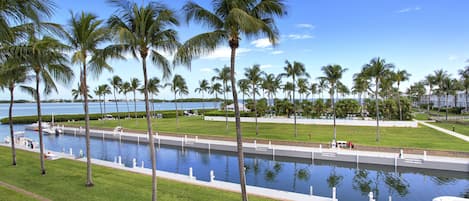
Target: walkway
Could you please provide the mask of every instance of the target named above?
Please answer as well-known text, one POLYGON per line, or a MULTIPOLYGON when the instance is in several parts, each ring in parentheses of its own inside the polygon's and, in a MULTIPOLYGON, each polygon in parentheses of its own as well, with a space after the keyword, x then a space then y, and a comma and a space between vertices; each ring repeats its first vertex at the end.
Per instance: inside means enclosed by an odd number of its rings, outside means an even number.
POLYGON ((25 195, 36 199, 42 201, 51 201, 51 200, 41 196, 29 191, 23 189, 13 185, 0 181, 0 186, 6 187, 6 188, 14 191, 25 195))
POLYGON ((453 136, 461 139, 467 142, 469 142, 469 136, 464 135, 459 133, 442 128, 425 122, 419 120, 415 120, 414 118, 414 121, 421 124, 434 129, 439 131, 453 136))

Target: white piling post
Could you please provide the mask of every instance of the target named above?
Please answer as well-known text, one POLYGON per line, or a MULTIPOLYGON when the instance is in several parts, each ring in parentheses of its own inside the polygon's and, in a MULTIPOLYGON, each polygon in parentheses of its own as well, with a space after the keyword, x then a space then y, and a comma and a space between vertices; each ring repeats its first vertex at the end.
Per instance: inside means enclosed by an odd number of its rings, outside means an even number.
POLYGON ((189 169, 189 177, 190 179, 194 179, 193 174, 193 169, 191 166, 189 169))
POLYGON ((332 200, 334 201, 338 200, 336 198, 336 187, 333 187, 332 190, 332 200))
POLYGON ((136 166, 136 159, 134 157, 132 161, 133 167, 134 168, 136 168, 137 164, 136 166))
POLYGON ((392 196, 390 195, 389 194, 388 201, 392 201, 392 196))
POLYGON ((272 151, 273 160, 275 161, 275 148, 273 146, 272 151))
POLYGON ((394 159, 395 172, 397 172, 397 162, 398 160, 396 155, 394 159))
POLYGON ((209 142, 208 147, 208 151, 210 155, 211 150, 211 146, 209 142))
POLYGON ((141 168, 144 168, 144 161, 142 159, 141 164, 141 168))
POLYGON ((427 153, 428 152, 424 151, 423 158, 423 160, 426 160, 427 158, 427 153))
POLYGON ((210 170, 210 182, 213 182, 215 178, 214 171, 212 170, 210 170))
POLYGON ((319 146, 319 150, 322 154, 322 144, 320 144, 319 146))
POLYGON ((137 141, 139 146, 139 136, 137 136, 137 141))
POLYGON ((187 135, 185 135, 184 138, 184 142, 187 143, 187 135))
POLYGON ((400 158, 403 159, 404 158, 403 153, 403 149, 400 149, 400 158))
POLYGON ((80 135, 82 131, 82 127, 80 125, 79 129, 79 133, 80 135))
POLYGON ((195 142, 198 142, 198 136, 195 136, 195 142))
POLYGON ((312 150, 311 155, 312 163, 314 163, 314 152, 312 150))
POLYGON ((73 155, 73 151, 72 148, 69 148, 69 151, 70 155, 73 155))
POLYGON ((373 196, 373 192, 369 192, 368 197, 369 197, 369 201, 374 201, 373 196))
POLYGON ((181 139, 181 145, 183 151, 184 149, 184 138, 181 139))
POLYGON ((272 149, 271 141, 269 139, 269 149, 272 149))
POLYGON ((80 158, 84 157, 84 155, 82 149, 80 149, 79 156, 80 158))
POLYGON ((122 161, 121 156, 118 156, 118 164, 121 165, 122 163, 122 161))
POLYGON ((313 187, 314 186, 310 185, 310 196, 313 196, 313 187))
POLYGON ((255 139, 254 142, 254 148, 257 149, 257 144, 255 139))

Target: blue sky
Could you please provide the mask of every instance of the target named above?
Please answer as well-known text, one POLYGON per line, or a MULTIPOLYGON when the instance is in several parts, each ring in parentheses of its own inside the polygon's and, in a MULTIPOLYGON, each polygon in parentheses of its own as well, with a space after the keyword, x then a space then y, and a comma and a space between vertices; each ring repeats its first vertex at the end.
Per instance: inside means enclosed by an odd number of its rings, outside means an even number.
MULTIPOLYGON (((353 74, 359 72, 362 66, 374 57, 381 57, 412 74, 411 80, 400 85, 403 91, 412 83, 420 80, 437 69, 444 69, 454 76, 458 75, 456 71, 467 65, 466 61, 469 57, 469 21, 467 15, 468 1, 457 0, 327 0, 291 0, 285 2, 288 6, 288 16, 276 20, 281 35, 279 44, 275 47, 270 46, 266 39, 261 38, 250 40, 244 39, 239 47, 236 66, 238 79, 242 78, 245 68, 259 63, 265 72, 277 74, 281 73, 285 64, 285 60, 302 62, 311 76, 310 82, 317 82, 316 77, 323 76, 319 68, 328 64, 339 64, 348 69, 341 80, 351 88, 353 74)), ((173 73, 181 74, 187 81, 190 92, 189 97, 201 97, 193 92, 201 79, 210 79, 214 74, 213 69, 229 65, 229 46, 223 46, 212 54, 193 61, 191 70, 178 65, 173 73)), ((65 25, 70 17, 70 11, 77 12, 85 11, 94 13, 104 20, 114 12, 114 8, 104 1, 99 0, 57 1, 59 8, 51 21, 65 25)), ((132 77, 142 78, 141 64, 132 58, 126 61, 114 61, 110 62, 114 69, 113 73, 104 72, 99 79, 89 80, 91 90, 101 83, 107 83, 109 78, 116 74, 128 81, 132 77)), ((176 28, 179 32, 179 39, 183 41, 206 30, 201 25, 181 23, 181 27, 176 28)), ((52 94, 46 97, 49 99, 66 97, 71 98, 70 92, 72 87, 76 87, 78 76, 70 86, 60 87, 59 94, 52 94)), ((184 1, 165 0, 164 2, 172 8, 179 11, 184 1)), ((171 91, 165 88, 157 98, 172 99, 171 91)), ((155 67, 150 65, 149 70, 150 76, 162 77, 160 71, 155 67)), ((24 94, 18 93, 15 98, 32 99, 24 94)), ((209 1, 197 1, 209 9, 209 1)), ((0 93, 0 99, 8 99, 8 93, 0 93)), ((77 76, 79 67, 73 66, 77 76)))

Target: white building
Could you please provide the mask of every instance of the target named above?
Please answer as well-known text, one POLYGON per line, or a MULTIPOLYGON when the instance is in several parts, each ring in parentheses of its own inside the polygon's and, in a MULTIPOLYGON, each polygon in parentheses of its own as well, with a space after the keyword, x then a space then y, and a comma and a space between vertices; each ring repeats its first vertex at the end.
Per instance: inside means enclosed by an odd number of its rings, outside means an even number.
MULTIPOLYGON (((246 106, 245 108, 244 104, 240 103, 238 105, 240 112, 248 112, 250 111, 246 106)), ((229 104, 231 105, 225 106, 227 107, 227 111, 234 111, 234 104, 229 104)))
POLYGON ((452 95, 448 95, 448 102, 446 103, 446 97, 444 94, 443 96, 431 95, 430 99, 428 98, 429 96, 428 94, 422 97, 420 101, 419 100, 419 104, 428 104, 429 102, 433 104, 433 107, 445 107, 447 103, 448 107, 455 107, 453 106, 460 107, 466 107, 466 100, 465 91, 458 91, 456 97, 452 95))

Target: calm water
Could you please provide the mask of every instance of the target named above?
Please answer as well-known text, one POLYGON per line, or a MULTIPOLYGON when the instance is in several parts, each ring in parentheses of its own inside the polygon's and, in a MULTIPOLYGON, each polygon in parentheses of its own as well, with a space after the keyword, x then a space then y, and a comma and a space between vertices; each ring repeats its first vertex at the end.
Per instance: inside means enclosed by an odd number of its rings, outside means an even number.
MULTIPOLYGON (((42 114, 79 114, 83 113, 83 103, 41 103, 42 114)), ((16 103, 13 108, 13 112, 14 116, 37 115, 36 103, 16 103)), ((214 102, 188 102, 186 103, 178 103, 178 109, 183 110, 192 109, 213 108, 217 108, 219 104, 214 102)), ((170 102, 166 102, 164 103, 154 103, 155 110, 175 110, 175 104, 170 102)), ((0 104, 0 118, 8 117, 9 104, 0 104)), ((89 105, 89 113, 100 113, 100 107, 99 103, 95 102, 91 102, 89 105)), ((106 102, 106 112, 116 112, 116 106, 114 102, 106 102)), ((118 106, 119 112, 127 112, 127 104, 124 102, 118 102, 118 106)), ((142 101, 138 101, 136 105, 137 107, 137 111, 145 111, 145 103, 142 101)), ((134 103, 129 101, 129 109, 131 112, 134 111, 134 103)))
MULTIPOLYGON (((387 166, 365 165, 361 164, 357 167, 355 163, 341 163, 325 161, 297 160, 277 157, 275 161, 270 157, 246 155, 247 174, 247 184, 308 194, 311 184, 314 189, 314 195, 331 196, 331 186, 337 186, 338 199, 345 201, 350 201, 368 200, 367 195, 370 190, 378 194, 378 200, 382 201, 387 200, 389 195, 396 201, 430 200, 435 197, 444 195, 461 196, 467 195, 469 190, 469 175, 466 173, 424 170, 405 168, 398 168, 398 172, 394 172, 394 167, 387 166)), ((194 175, 200 180, 209 181, 209 171, 213 169, 217 180, 239 183, 239 176, 237 168, 237 158, 234 153, 202 150, 198 149, 180 149, 182 147, 162 146, 157 149, 157 169, 188 175, 188 167, 193 167, 194 175)), ((144 160, 145 167, 150 168, 149 150, 147 145, 111 140, 103 140, 99 138, 91 138, 92 158, 113 161, 120 155, 126 166, 132 166, 132 159, 136 158, 139 167, 144 160)), ((85 137, 59 136, 50 135, 44 137, 45 147, 50 150, 68 152, 69 148, 74 149, 74 154, 78 155, 80 149, 85 150, 85 137)), ((0 139, 7 135, 8 125, 0 125, 0 139)), ((27 130, 27 136, 37 140, 37 133, 27 130)), ((16 125, 15 130, 23 130, 23 125, 16 125)))

